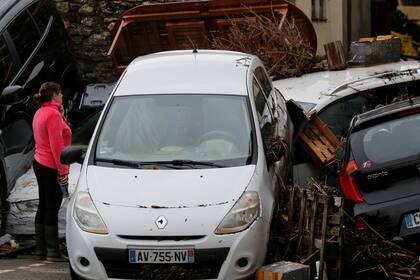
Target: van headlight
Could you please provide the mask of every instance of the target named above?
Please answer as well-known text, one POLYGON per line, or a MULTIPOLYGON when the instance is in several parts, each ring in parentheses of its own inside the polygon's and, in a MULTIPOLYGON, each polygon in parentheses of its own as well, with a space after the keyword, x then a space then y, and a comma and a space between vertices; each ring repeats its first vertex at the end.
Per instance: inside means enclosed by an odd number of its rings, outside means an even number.
POLYGON ((248 228, 255 220, 259 216, 260 212, 260 201, 258 193, 254 191, 247 191, 242 195, 229 212, 223 219, 215 231, 215 234, 227 234, 239 232, 244 230, 248 228))
POLYGON ((75 200, 73 212, 73 216, 75 219, 79 227, 83 230, 87 232, 98 234, 108 234, 107 228, 94 205, 92 200, 88 192, 78 192, 75 200))

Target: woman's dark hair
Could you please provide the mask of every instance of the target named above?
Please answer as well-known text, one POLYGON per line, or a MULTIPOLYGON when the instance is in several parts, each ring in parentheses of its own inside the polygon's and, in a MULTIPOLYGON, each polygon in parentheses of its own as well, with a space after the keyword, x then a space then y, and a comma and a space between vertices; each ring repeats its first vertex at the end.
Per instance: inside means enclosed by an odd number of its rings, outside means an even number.
POLYGON ((48 102, 52 100, 53 99, 53 95, 54 93, 58 93, 61 91, 61 87, 59 84, 52 82, 44 82, 40 87, 39 91, 34 96, 34 100, 41 103, 48 102))

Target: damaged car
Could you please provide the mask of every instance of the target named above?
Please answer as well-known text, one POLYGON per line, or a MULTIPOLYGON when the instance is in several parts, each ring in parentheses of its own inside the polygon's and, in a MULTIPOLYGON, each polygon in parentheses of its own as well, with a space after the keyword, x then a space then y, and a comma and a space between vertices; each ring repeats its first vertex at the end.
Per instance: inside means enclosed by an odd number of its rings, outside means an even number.
MULTIPOLYGON (((337 138, 338 142, 346 137, 351 120, 354 116, 371 110, 379 106, 390 104, 397 101, 420 95, 420 63, 416 61, 401 61, 397 62, 366 67, 354 67, 338 71, 324 71, 307 74, 297 77, 274 81, 273 84, 289 102, 292 100, 301 106, 310 119, 309 125, 315 117, 324 123, 319 128, 325 124, 337 138)), ((307 143, 302 143, 298 130, 299 124, 295 124, 295 130, 298 136, 299 149, 295 149, 293 171, 293 184, 300 186, 306 186, 309 178, 327 178, 330 186, 338 187, 338 181, 335 162, 335 145, 322 146, 323 140, 317 141, 311 144, 315 147, 313 151, 318 150, 323 151, 322 155, 332 160, 323 165, 313 160, 313 155, 303 148, 307 143)), ((340 151, 341 146, 337 145, 340 151)), ((322 135, 325 140, 326 135, 322 135)))
POLYGON ((286 182, 289 170, 293 126, 288 114, 284 98, 273 86, 261 61, 255 56, 236 52, 200 50, 189 50, 158 53, 137 58, 124 71, 102 113, 86 153, 79 147, 70 146, 62 152, 62 163, 83 162, 77 187, 68 205, 66 237, 72 277, 90 279, 150 279, 162 274, 168 279, 176 279, 182 275, 182 279, 241 279, 252 276, 264 262, 270 234, 270 226, 275 208, 278 180, 286 182))
MULTIPOLYGON (((343 159, 343 167, 339 176, 340 187, 344 196, 348 198, 354 202, 354 215, 367 221, 371 224, 378 226, 393 237, 397 236, 406 238, 416 236, 417 242, 420 231, 420 102, 420 98, 414 98, 389 105, 358 115, 352 120, 348 137, 345 143, 345 155, 343 159)), ((363 225, 363 220, 361 219, 357 224, 363 225)))
POLYGON ((317 113, 321 120, 328 125, 331 130, 338 136, 345 136, 350 122, 354 116, 373 109, 377 106, 389 104, 396 101, 420 95, 420 65, 419 61, 402 61, 398 62, 378 65, 367 67, 354 67, 338 71, 325 71, 307 74, 299 77, 273 81, 274 86, 282 93, 287 100, 292 99, 301 105, 304 110, 308 113, 317 113))

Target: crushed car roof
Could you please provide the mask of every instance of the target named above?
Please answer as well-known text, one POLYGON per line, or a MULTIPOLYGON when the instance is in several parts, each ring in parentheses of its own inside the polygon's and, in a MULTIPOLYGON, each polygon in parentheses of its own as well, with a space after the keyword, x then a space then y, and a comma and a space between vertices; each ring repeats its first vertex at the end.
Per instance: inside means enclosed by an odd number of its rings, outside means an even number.
POLYGON ((399 82, 396 79, 392 80, 399 73, 405 73, 413 71, 420 77, 420 65, 419 61, 402 61, 398 62, 367 67, 361 67, 349 68, 339 71, 325 71, 307 74, 299 77, 273 81, 274 86, 282 93, 286 100, 293 99, 297 101, 319 104, 335 95, 340 95, 345 89, 349 89, 354 92, 371 88, 379 87, 386 84, 399 82))
POLYGON ((143 94, 218 94, 247 95, 247 70, 252 60, 257 58, 247 54, 236 52, 204 50, 199 50, 195 54, 192 49, 185 51, 172 51, 153 54, 140 57, 134 60, 127 68, 123 78, 117 88, 115 96, 143 94))

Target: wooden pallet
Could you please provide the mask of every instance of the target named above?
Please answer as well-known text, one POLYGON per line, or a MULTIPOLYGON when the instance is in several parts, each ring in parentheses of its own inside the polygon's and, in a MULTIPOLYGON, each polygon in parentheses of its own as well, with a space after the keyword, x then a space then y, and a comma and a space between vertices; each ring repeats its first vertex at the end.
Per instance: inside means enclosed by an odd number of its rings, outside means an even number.
POLYGON ((330 163, 335 160, 335 152, 340 142, 338 139, 325 123, 323 123, 319 117, 313 114, 310 121, 303 131, 299 136, 299 143, 307 154, 314 160, 317 165, 324 167, 330 163))
POLYGON ((285 254, 286 259, 300 263, 314 266, 315 261, 319 260, 319 280, 332 279, 341 279, 342 269, 343 231, 344 207, 344 200, 340 197, 332 197, 316 191, 294 187, 288 187, 285 192, 289 199, 287 207, 288 212, 287 217, 287 230, 289 243, 285 254))

